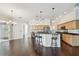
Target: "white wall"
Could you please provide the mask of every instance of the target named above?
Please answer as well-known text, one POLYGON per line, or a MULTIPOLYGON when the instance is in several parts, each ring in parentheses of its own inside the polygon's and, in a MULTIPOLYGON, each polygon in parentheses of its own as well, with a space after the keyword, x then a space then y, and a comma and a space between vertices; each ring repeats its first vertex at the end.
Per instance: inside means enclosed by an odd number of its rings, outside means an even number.
POLYGON ((16 23, 18 24, 13 25, 13 39, 19 39, 23 38, 23 33, 22 30, 23 32, 22 25, 21 23, 16 23))
POLYGON ((77 6, 74 8, 76 13, 74 14, 76 15, 76 19, 79 20, 79 6, 77 6))
POLYGON ((8 38, 8 25, 5 23, 0 23, 0 39, 2 39, 6 37, 8 38))
POLYGON ((23 39, 23 36, 24 34, 26 39, 28 36, 28 24, 26 22, 18 21, 14 21, 17 23, 13 25, 13 39, 23 39), (26 26, 27 26, 27 27, 26 28, 26 26), (27 31, 27 32, 26 33, 26 31, 27 31), (27 37, 26 38, 26 36, 27 36, 27 37))

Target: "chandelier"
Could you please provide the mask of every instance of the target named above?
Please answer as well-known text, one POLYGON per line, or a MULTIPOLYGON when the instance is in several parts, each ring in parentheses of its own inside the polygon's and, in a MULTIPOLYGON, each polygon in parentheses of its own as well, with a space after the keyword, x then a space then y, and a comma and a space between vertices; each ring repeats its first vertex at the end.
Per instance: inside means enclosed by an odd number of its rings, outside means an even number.
POLYGON ((13 12, 15 11, 11 10, 10 9, 11 14, 10 15, 11 18, 10 19, 7 23, 7 24, 11 23, 12 24, 16 24, 16 22, 14 22, 13 12))

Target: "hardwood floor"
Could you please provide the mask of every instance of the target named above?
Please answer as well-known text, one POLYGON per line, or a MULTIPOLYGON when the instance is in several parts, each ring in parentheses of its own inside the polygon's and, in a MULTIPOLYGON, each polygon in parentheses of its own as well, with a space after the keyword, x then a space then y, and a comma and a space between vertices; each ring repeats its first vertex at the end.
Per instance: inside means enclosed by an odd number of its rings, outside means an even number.
POLYGON ((65 56, 79 56, 79 46, 73 46, 69 45, 62 41, 61 45, 62 44, 61 48, 63 49, 61 51, 63 52, 65 56))
POLYGON ((27 40, 20 39, 16 39, 18 40, 12 40, 0 43, 0 56, 56 56, 54 55, 59 56, 74 56, 72 55, 77 56, 79 56, 79 47, 71 47, 67 45, 63 42, 62 43, 62 47, 60 48, 56 48, 56 54, 54 48, 48 48, 41 46, 40 45, 40 49, 39 47, 41 53, 40 54, 36 52, 38 51, 35 51, 31 41, 31 39, 25 39, 27 40))
POLYGON ((17 39, 17 40, 11 40, 6 42, 2 42, 2 43, 0 43, 0 55, 3 55, 4 56, 5 55, 5 56, 37 56, 39 54, 35 53, 35 51, 33 50, 32 45, 30 44, 31 42, 27 40, 17 39), (4 43, 7 43, 7 44, 4 43), (9 44, 8 43, 9 43, 9 44), (4 44, 4 45, 3 45, 4 44), (8 44, 8 45, 7 44, 8 44))

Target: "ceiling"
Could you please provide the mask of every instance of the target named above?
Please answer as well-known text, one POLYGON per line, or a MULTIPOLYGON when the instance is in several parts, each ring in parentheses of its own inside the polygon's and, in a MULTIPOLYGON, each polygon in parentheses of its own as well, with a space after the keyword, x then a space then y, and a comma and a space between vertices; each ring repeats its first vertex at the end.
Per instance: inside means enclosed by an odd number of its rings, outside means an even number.
POLYGON ((17 21, 17 19, 26 21, 31 20, 36 18, 37 15, 39 18, 40 14, 40 11, 44 12, 41 14, 42 17, 51 19, 53 15, 56 17, 54 18, 62 17, 68 13, 73 9, 74 5, 74 3, 0 3, 0 16, 6 16, 11 17, 11 10, 13 10, 13 16, 17 21), (54 14, 52 9, 53 8, 55 8, 54 14))

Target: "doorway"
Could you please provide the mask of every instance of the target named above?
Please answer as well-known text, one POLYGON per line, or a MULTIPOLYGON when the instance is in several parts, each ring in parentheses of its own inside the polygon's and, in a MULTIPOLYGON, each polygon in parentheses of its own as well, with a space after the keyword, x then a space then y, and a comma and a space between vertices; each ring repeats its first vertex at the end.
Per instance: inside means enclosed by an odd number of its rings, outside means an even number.
POLYGON ((28 24, 24 23, 22 27, 23 28, 22 32, 23 36, 23 39, 27 39, 28 37, 28 24))
POLYGON ((5 41, 9 40, 8 31, 8 24, 4 23, 0 23, 0 43, 4 41, 5 41))

